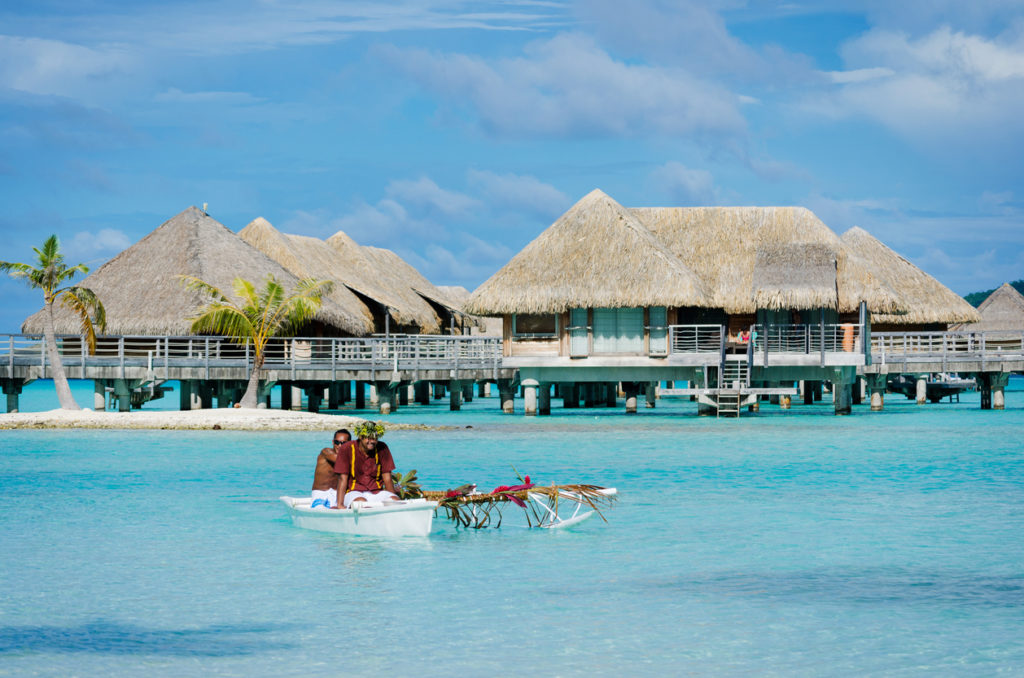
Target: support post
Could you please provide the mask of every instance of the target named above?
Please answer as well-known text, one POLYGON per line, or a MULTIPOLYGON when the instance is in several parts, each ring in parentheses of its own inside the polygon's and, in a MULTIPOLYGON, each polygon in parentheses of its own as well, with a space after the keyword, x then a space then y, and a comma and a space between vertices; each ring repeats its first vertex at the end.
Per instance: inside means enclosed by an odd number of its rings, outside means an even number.
POLYGON ((657 395, 657 382, 647 382, 645 386, 646 406, 648 408, 655 408, 657 395))
POLYGON ((870 410, 874 412, 879 411, 883 411, 884 405, 884 396, 886 388, 886 374, 870 374, 866 379, 868 389, 870 393, 870 410))
POLYGON ((499 379, 498 384, 500 405, 503 412, 511 415, 514 411, 514 392, 511 379, 499 379))
POLYGON ((305 388, 307 407, 307 411, 313 413, 319 413, 321 404, 323 397, 323 389, 319 385, 305 388))
POLYGON ((532 379, 527 379, 522 382, 524 402, 524 412, 526 416, 535 416, 537 412, 538 382, 532 379))
POLYGON ((473 398, 473 387, 474 385, 472 381, 467 382, 463 382, 463 402, 472 402, 473 398))
POLYGON ((779 398, 779 404, 781 409, 786 410, 791 409, 791 396, 788 394, 782 394, 779 398))
POLYGON ((992 409, 997 410, 1003 410, 1005 407, 1005 399, 1004 394, 1005 388, 1008 384, 1009 374, 1005 373, 994 373, 991 378, 992 400, 992 409))
POLYGON ((381 415, 389 415, 392 411, 392 396, 390 382, 383 381, 379 381, 370 385, 371 395, 371 407, 376 407, 381 415))
MULTIPOLYGON (((290 382, 281 382, 281 409, 286 411, 292 409, 293 403, 292 394, 293 396, 293 390, 290 382)), ((201 389, 199 393, 203 393, 201 389)))
POLYGON ((456 379, 449 380, 449 407, 450 411, 458 411, 461 409, 463 390, 461 381, 456 379))
POLYGON ((113 384, 114 388, 114 393, 117 399, 119 412, 129 412, 130 408, 131 392, 125 380, 123 379, 115 379, 113 384))
POLYGON ((94 379, 93 407, 94 411, 101 412, 105 410, 106 400, 106 381, 101 379, 94 379))
POLYGON ((852 368, 836 369, 832 384, 832 390, 834 409, 835 415, 847 415, 851 414, 852 408, 852 390, 855 374, 852 368))
POLYGON ((477 396, 482 398, 487 397, 488 393, 488 383, 484 381, 480 381, 476 383, 477 389, 477 396))
POLYGON ((990 373, 979 373, 977 376, 978 387, 980 394, 980 405, 982 410, 988 410, 992 409, 992 382, 990 373))
POLYGON ((639 384, 632 382, 625 382, 622 384, 625 396, 625 414, 637 414, 637 398, 639 391, 639 384))
POLYGON ((609 382, 604 385, 606 389, 605 396, 605 401, 607 406, 612 408, 616 407, 617 403, 618 392, 619 384, 616 382, 609 382))
POLYGON ((366 384, 362 381, 355 381, 355 408, 358 410, 362 410, 366 409, 366 384))
POLYGON ((579 385, 573 381, 572 383, 563 383, 561 389, 563 400, 563 408, 568 409, 574 409, 579 407, 580 393, 579 385))
POLYGON ((801 381, 802 387, 803 401, 804 405, 813 405, 814 401, 814 386, 813 382, 807 380, 801 381))
POLYGON ((926 375, 918 374, 916 381, 916 404, 921 405, 925 404, 927 401, 927 386, 926 375))
MULTIPOLYGON (((179 380, 179 409, 182 411, 187 411, 192 409, 192 380, 179 380)), ((102 387, 97 379, 96 393, 95 396, 97 402, 101 402, 103 398, 102 387)))
POLYGON ((414 384, 415 392, 415 402, 420 405, 430 405, 430 382, 426 381, 421 381, 414 384))
POLYGON ((296 410, 301 410, 302 404, 302 389, 296 386, 291 386, 292 395, 291 404, 291 409, 296 410))
POLYGON ((538 410, 539 415, 551 415, 551 389, 552 385, 550 383, 540 384, 538 395, 539 395, 538 410))

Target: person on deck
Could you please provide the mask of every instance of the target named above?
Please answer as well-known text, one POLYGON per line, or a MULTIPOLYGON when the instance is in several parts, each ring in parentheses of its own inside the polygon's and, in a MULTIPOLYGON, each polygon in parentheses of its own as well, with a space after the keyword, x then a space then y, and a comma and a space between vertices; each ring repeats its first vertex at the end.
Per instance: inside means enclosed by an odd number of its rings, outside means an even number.
POLYGON ((384 425, 367 420, 355 428, 357 440, 346 443, 338 449, 334 470, 339 476, 337 492, 343 508, 351 508, 354 503, 363 502, 366 506, 379 505, 398 499, 391 474, 395 466, 390 450, 385 443, 379 442, 379 438, 384 432, 384 425))
POLYGON ((337 488, 339 477, 334 468, 337 457, 337 450, 345 443, 351 441, 351 433, 346 429, 340 429, 334 433, 332 447, 326 447, 321 450, 317 458, 311 495, 312 499, 311 509, 320 506, 326 508, 335 508, 337 504, 337 488))

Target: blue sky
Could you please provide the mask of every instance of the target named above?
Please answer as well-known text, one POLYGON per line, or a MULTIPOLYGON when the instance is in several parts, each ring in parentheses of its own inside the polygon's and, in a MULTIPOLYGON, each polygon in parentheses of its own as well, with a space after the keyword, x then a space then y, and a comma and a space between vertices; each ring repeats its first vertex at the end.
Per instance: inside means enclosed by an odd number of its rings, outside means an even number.
MULTIPOLYGON (((46 235, 58 233, 70 261, 98 266, 188 206, 208 203, 211 216, 236 231, 260 215, 285 232, 324 237, 343 229, 360 243, 392 248, 435 282, 475 288, 584 194, 598 187, 626 206, 803 205, 838 233, 860 225, 962 295, 1024 276, 1024 7, 1016 0, 709 1, 459 2, 200 1, 156 3, 61 0, 6 1, 0 17, 0 260, 27 261, 46 235)), ((13 332, 40 304, 39 294, 5 278, 0 284, 0 331, 13 332)))

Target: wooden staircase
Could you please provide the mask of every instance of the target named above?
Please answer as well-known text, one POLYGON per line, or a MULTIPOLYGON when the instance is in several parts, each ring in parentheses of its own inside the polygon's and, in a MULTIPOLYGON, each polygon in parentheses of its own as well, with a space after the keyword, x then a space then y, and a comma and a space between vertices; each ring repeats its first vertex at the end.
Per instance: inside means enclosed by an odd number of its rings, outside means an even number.
POLYGON ((743 395, 742 390, 749 386, 749 366, 745 355, 738 359, 732 360, 727 358, 722 366, 716 410, 718 417, 728 416, 739 417, 743 395))

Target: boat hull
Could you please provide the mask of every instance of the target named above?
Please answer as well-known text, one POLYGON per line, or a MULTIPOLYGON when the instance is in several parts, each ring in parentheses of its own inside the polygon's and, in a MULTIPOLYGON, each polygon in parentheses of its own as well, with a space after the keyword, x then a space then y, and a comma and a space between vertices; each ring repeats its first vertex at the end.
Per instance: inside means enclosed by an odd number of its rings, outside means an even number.
POLYGON ((394 537, 427 536, 431 530, 436 502, 419 499, 408 500, 377 507, 363 507, 358 510, 350 509, 338 509, 310 508, 311 501, 309 497, 300 498, 283 496, 279 499, 286 505, 293 524, 297 527, 323 532, 353 535, 383 537, 394 537))

